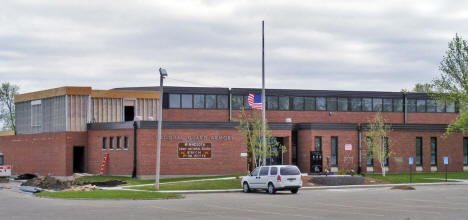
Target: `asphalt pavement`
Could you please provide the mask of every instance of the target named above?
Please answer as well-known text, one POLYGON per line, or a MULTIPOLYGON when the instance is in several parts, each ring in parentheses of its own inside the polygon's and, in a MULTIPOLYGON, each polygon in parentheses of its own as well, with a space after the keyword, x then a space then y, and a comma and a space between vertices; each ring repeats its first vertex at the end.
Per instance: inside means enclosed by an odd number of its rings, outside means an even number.
POLYGON ((404 220, 423 219, 457 219, 468 220, 468 185, 433 185, 429 186, 415 186, 416 190, 392 190, 388 187, 314 190, 301 190, 295 195, 288 192, 279 192, 275 195, 270 195, 263 192, 251 193, 228 193, 186 194, 184 199, 156 200, 81 200, 37 198, 29 194, 21 193, 11 189, 0 189, 0 219, 106 219, 220 219, 348 219, 400 219, 404 220))

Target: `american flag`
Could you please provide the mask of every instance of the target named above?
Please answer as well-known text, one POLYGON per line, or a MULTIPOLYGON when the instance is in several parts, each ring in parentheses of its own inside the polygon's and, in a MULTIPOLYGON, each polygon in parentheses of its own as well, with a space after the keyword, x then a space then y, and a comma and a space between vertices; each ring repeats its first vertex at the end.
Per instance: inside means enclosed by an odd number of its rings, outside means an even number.
POLYGON ((249 105, 252 109, 255 109, 262 110, 262 99, 261 94, 252 94, 250 93, 248 97, 248 101, 249 105))

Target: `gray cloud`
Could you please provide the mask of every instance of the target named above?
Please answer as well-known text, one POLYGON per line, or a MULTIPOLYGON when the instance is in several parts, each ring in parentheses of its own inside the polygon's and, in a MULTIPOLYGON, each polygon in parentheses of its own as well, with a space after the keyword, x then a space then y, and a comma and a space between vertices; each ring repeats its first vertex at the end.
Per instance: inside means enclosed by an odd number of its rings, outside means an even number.
POLYGON ((169 73, 167 84, 173 86, 261 87, 261 20, 265 18, 266 30, 266 71, 268 88, 355 90, 376 90, 399 91, 403 88, 410 88, 417 82, 428 82, 439 74, 438 65, 451 38, 458 32, 463 36, 468 32, 466 25, 468 17, 464 10, 468 3, 461 1, 229 1, 142 1, 131 3, 127 1, 40 1, 4 1, 0 10, 0 80, 20 84, 21 93, 68 85, 89 86, 98 89, 132 86, 149 86, 159 84, 156 69, 160 66, 167 68, 169 73))

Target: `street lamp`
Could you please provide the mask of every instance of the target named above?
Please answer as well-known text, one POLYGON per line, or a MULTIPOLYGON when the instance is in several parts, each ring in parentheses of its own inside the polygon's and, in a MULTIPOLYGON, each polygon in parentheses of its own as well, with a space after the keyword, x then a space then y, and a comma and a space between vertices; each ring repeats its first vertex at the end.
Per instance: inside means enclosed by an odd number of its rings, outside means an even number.
POLYGON ((156 160, 156 165, 155 186, 155 191, 159 191, 160 168, 160 158, 161 140, 162 120, 162 115, 163 95, 163 82, 164 78, 168 76, 167 72, 165 69, 159 68, 160 78, 160 85, 159 90, 160 88, 160 93, 158 111, 158 132, 157 139, 156 160))

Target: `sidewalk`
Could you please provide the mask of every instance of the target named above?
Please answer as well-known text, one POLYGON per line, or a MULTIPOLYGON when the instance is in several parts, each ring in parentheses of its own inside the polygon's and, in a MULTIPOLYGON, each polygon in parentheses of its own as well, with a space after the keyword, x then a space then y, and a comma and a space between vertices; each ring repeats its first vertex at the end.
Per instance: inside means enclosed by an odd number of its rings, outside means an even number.
MULTIPOLYGON (((330 186, 321 186, 303 187, 299 190, 320 190, 343 189, 356 189, 379 188, 383 187, 406 186, 421 186, 444 185, 468 185, 468 179, 447 179, 449 181, 455 181, 453 182, 446 182, 424 183, 416 183, 408 184, 410 183, 394 184, 379 184, 357 185, 352 185, 330 186)), ((242 192, 242 189, 226 189, 222 190, 163 190, 158 192, 182 194, 212 193, 223 193, 242 192)), ((139 191, 150 192, 146 190, 130 189, 129 188, 133 187, 151 185, 155 184, 143 184, 141 185, 137 185, 114 187, 100 187, 100 189, 107 190, 120 190, 139 191)), ((206 181, 204 180, 195 180, 185 181, 183 182, 202 181, 206 181)), ((432 178, 435 179, 445 180, 446 179, 432 178)), ((230 179, 228 178, 218 178, 221 179, 230 179)), ((210 179, 213 180, 218 180, 216 179, 210 179)))

